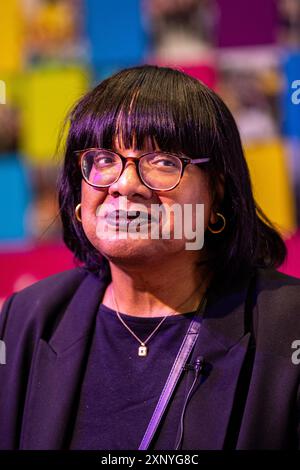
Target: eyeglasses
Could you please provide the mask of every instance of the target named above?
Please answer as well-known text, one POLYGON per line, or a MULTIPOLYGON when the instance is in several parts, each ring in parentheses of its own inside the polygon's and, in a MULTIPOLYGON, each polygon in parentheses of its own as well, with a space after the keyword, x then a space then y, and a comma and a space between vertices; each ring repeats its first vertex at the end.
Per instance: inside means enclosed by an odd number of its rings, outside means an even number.
POLYGON ((127 159, 131 159, 135 164, 138 175, 144 184, 149 188, 153 190, 166 191, 173 189, 178 185, 183 175, 185 167, 189 164, 197 164, 209 162, 210 158, 192 159, 184 156, 180 156, 161 151, 154 151, 143 154, 138 158, 126 157, 116 152, 110 150, 99 148, 90 148, 82 150, 74 151, 79 157, 79 163, 83 177, 88 184, 92 186, 101 188, 108 187, 117 181, 123 172, 127 159))

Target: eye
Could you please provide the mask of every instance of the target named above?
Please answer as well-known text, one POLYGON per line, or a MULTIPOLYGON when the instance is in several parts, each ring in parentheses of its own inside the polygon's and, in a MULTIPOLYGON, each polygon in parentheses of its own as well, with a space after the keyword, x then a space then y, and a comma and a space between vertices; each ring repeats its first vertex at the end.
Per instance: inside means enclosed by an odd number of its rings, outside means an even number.
POLYGON ((94 157, 94 165, 98 168, 102 168, 113 164, 117 162, 113 156, 105 155, 98 155, 94 157))
POLYGON ((177 166, 173 159, 166 157, 160 156, 162 157, 157 157, 152 160, 151 163, 156 166, 167 167, 172 167, 176 168, 177 166))

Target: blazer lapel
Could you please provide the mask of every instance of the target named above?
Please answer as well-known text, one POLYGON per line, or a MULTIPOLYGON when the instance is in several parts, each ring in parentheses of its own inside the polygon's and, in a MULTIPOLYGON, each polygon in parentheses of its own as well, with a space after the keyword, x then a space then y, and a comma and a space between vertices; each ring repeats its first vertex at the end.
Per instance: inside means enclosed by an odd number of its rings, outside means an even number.
POLYGON ((88 353, 91 335, 99 304, 104 294, 107 280, 91 274, 84 279, 67 308, 62 319, 49 343, 41 338, 33 362, 32 372, 29 379, 28 392, 26 398, 20 442, 20 449, 59 449, 64 448, 71 421, 75 418, 72 414, 74 403, 78 397, 79 387, 84 371, 83 365, 88 353))
MULTIPOLYGON (((250 334, 245 327, 245 310, 248 310, 247 303, 250 275, 230 287, 222 287, 222 283, 211 287, 208 293, 208 301, 198 338, 191 356, 187 362, 194 364, 197 357, 202 356, 205 362, 203 374, 198 379, 186 407, 183 424, 182 449, 196 449, 200 450, 221 449, 227 445, 228 432, 230 435, 232 411, 239 400, 239 380, 249 344, 250 334)), ((164 418, 163 425, 154 439, 153 448, 158 450, 169 449, 170 443, 169 434, 174 427, 174 423, 178 418, 178 404, 179 397, 186 397, 194 381, 194 374, 193 370, 188 370, 181 376, 177 389, 164 418)), ((178 429, 176 441, 180 434, 178 429)))
MULTIPOLYGON (((245 331, 245 314, 246 302, 250 279, 247 278, 231 291, 224 292, 216 290, 209 294, 206 312, 195 348, 193 352, 192 362, 198 356, 203 356, 206 364, 203 376, 200 377, 197 387, 191 398, 186 410, 182 449, 222 449, 224 446, 234 402, 240 398, 236 396, 238 381, 249 345, 250 333, 245 331)), ((189 370, 187 380, 192 381, 193 377, 189 370)))
POLYGON ((228 350, 222 347, 209 331, 203 328, 199 337, 199 341, 197 350, 199 355, 204 356, 207 366, 207 377, 203 376, 199 381, 199 385, 192 397, 186 410, 183 442, 182 449, 197 449, 202 450, 219 449, 223 448, 230 419, 240 373, 247 349, 250 335, 246 335, 228 350), (210 348, 205 347, 209 342, 210 348))

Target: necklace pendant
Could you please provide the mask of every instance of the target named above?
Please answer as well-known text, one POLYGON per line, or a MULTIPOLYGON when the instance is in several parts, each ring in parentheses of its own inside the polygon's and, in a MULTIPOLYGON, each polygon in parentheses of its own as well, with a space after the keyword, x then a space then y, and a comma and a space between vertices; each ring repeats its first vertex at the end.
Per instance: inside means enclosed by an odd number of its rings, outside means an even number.
POLYGON ((144 357, 147 356, 148 350, 147 346, 143 344, 138 348, 138 356, 144 357))

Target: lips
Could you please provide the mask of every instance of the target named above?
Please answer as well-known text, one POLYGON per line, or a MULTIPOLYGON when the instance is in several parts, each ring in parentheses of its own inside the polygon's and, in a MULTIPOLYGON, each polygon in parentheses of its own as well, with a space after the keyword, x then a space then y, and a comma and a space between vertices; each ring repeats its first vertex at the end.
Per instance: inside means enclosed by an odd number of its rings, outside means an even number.
POLYGON ((142 211, 134 211, 116 210, 109 213, 105 216, 106 222, 110 225, 118 226, 123 225, 127 226, 130 222, 134 221, 139 224, 143 224, 157 221, 157 219, 150 213, 142 211))

